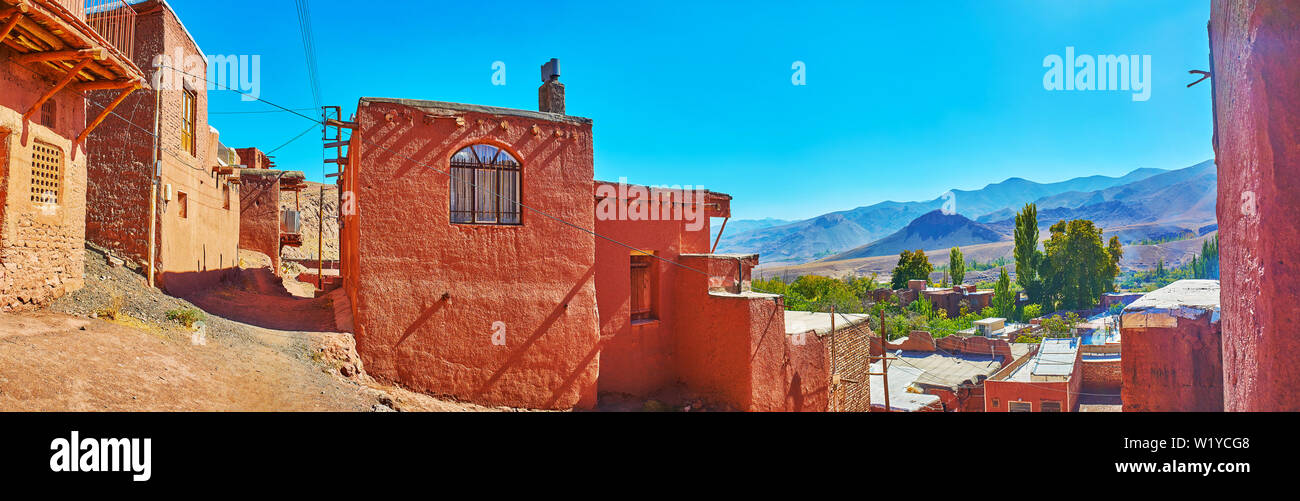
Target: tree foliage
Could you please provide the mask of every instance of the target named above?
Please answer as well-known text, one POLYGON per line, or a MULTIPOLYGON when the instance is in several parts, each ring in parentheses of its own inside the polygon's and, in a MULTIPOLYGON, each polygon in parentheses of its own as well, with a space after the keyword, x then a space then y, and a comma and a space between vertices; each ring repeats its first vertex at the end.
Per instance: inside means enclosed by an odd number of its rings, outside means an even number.
POLYGON ((1015 217, 1014 246, 1014 254, 1017 274, 1016 281, 1032 302, 1042 302, 1042 282, 1037 272, 1043 260, 1043 253, 1038 249, 1039 231, 1036 205, 1031 203, 1025 205, 1021 212, 1017 213, 1015 217))
POLYGON ((900 254, 900 258, 892 273, 891 288, 896 289, 901 289, 906 287, 909 280, 928 280, 933 268, 923 250, 918 249, 914 251, 903 250, 900 254))
POLYGON ((1040 252, 1037 247, 1037 212, 1035 204, 1028 204, 1016 215, 1015 246, 1017 281, 1032 302, 1040 304, 1050 312, 1059 308, 1082 309, 1090 308, 1098 302, 1102 293, 1114 291, 1123 250, 1118 237, 1112 237, 1107 245, 1103 245, 1101 229, 1088 220, 1060 221, 1050 227, 1050 235, 1040 252))
POLYGON ((953 285, 959 285, 964 282, 965 270, 965 266, 963 254, 958 247, 953 247, 950 251, 949 269, 952 279, 953 285))
POLYGON ((1015 310, 1015 298, 1011 290, 1011 285, 1008 273, 1005 268, 1001 268, 999 279, 996 284, 994 290, 994 297, 992 298, 991 305, 998 317, 1007 318, 1012 318, 1015 310))

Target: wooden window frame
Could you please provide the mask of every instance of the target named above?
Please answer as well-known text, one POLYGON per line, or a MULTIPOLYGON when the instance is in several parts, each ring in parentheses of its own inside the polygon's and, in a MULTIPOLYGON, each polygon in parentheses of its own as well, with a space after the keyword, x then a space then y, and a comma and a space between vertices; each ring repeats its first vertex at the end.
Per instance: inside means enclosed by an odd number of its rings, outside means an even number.
POLYGON ((633 252, 630 257, 630 264, 629 268, 630 276, 630 320, 635 323, 658 321, 658 270, 655 256, 643 253, 633 252))
POLYGON ((177 195, 178 217, 181 219, 188 219, 188 195, 182 191, 177 191, 177 195))
POLYGON ((1063 412, 1063 403, 1058 400, 1041 400, 1039 406, 1040 408, 1040 412, 1063 412), (1048 404, 1054 404, 1055 408, 1054 410, 1048 410, 1048 404))
POLYGON ((196 136, 197 122, 197 92, 186 88, 182 90, 182 123, 180 128, 182 148, 190 153, 191 156, 197 156, 196 136))
POLYGON ((449 221, 454 224, 518 226, 523 224, 521 198, 523 181, 521 162, 503 148, 490 144, 478 143, 461 148, 450 158, 449 203, 449 221), (512 193, 503 193, 503 182, 513 173, 513 188, 512 193), (507 209, 508 204, 500 195, 513 196, 514 210, 507 209), (481 198, 491 201, 491 208, 480 208, 481 198), (468 208, 463 207, 466 200, 469 204, 468 208), (467 194, 460 190, 468 190, 467 194))
POLYGON ((1033 412, 1033 406, 1032 402, 1024 401, 1009 401, 1008 404, 1008 412, 1033 412), (1023 405, 1023 410, 1016 410, 1023 405))

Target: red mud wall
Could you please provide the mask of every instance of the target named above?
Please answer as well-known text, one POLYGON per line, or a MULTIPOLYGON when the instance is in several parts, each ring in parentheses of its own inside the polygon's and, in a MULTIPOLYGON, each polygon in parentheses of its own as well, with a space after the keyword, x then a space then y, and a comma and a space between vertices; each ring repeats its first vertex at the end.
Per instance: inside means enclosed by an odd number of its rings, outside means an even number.
POLYGON ((1178 318, 1176 327, 1122 328, 1121 340, 1123 379, 1121 395, 1124 411, 1152 412, 1169 411, 1223 411, 1223 377, 1220 350, 1220 334, 1219 323, 1211 323, 1209 313, 1197 319, 1178 318))
MULTIPOLYGON (((643 396, 674 381, 676 372, 673 358, 674 334, 680 328, 675 311, 678 305, 673 299, 674 284, 680 275, 695 272, 673 265, 681 253, 707 252, 709 229, 707 217, 701 230, 689 231, 686 222, 681 220, 633 221, 596 217, 595 229, 599 233, 640 250, 652 252, 667 262, 656 259, 651 262, 657 276, 658 294, 655 305, 657 319, 631 323, 631 249, 604 239, 596 239, 596 277, 601 339, 601 367, 598 386, 599 392, 612 392, 643 396)), ((700 308, 704 303, 694 303, 682 307, 700 308)))
MULTIPOLYGON (((153 137, 155 109, 161 122, 159 129, 161 191, 171 185, 172 201, 160 201, 157 207, 156 262, 160 284, 173 294, 184 295, 189 291, 210 284, 237 265, 239 221, 238 188, 230 189, 231 202, 227 208, 223 188, 228 179, 213 172, 218 137, 208 125, 206 82, 198 78, 184 84, 184 78, 171 78, 167 69, 154 69, 154 57, 166 53, 172 65, 199 76, 206 74, 206 66, 192 67, 185 65, 187 56, 203 56, 174 14, 158 1, 138 3, 134 64, 145 69, 152 85, 166 89, 136 91, 117 108, 116 114, 134 120, 130 124, 113 115, 91 134, 87 147, 95 153, 90 157, 88 199, 87 239, 143 263, 148 260, 149 204, 150 183, 153 172, 153 137), (182 144, 183 88, 189 88, 197 94, 193 149, 182 144), (186 216, 181 218, 179 205, 180 193, 186 194, 186 216)), ((93 99, 106 103, 115 93, 91 93, 93 99)))
POLYGON ((52 84, 12 62, 4 51, 0 57, 0 204, 0 310, 26 309, 36 307, 83 286, 86 182, 86 150, 71 143, 86 126, 85 100, 68 90, 61 91, 50 99, 56 111, 54 121, 47 126, 40 111, 25 123, 21 117, 52 84), (33 204, 31 197, 33 149, 38 142, 62 151, 63 167, 57 204, 33 204))
POLYGON ((1231 411, 1300 411, 1300 301, 1296 300, 1295 285, 1300 279, 1300 226, 1295 219, 1300 210, 1300 35, 1300 3, 1290 0, 1215 0, 1212 4, 1210 28, 1214 65, 1214 88, 1220 248, 1224 386, 1224 409, 1231 411))
POLYGON ((754 411, 825 411, 828 406, 829 378, 828 337, 804 336, 802 345, 795 345, 785 333, 784 308, 775 298, 723 293, 709 294, 709 284, 729 283, 721 277, 736 277, 737 260, 686 255, 681 261, 686 266, 708 272, 708 276, 693 272, 680 274, 675 291, 677 306, 676 358, 679 379, 694 391, 723 400, 741 410, 754 411))
POLYGON ((358 128, 352 137, 349 191, 355 190, 357 216, 344 223, 345 274, 356 274, 347 284, 354 301, 357 348, 370 374, 424 391, 483 404, 557 409, 594 406, 599 365, 599 334, 595 282, 595 240, 590 236, 525 208, 520 226, 451 224, 449 214, 449 159, 456 151, 471 144, 486 143, 506 149, 522 162, 522 203, 587 228, 594 221, 591 123, 583 119, 522 113, 496 114, 461 105, 407 104, 362 99, 356 113, 358 128), (504 332, 505 345, 493 345, 492 334, 504 332))
POLYGON ((280 192, 279 171, 270 171, 262 169, 241 169, 241 183, 239 239, 239 248, 251 250, 265 254, 271 258, 273 271, 278 275, 280 270, 280 219, 279 202, 280 192))

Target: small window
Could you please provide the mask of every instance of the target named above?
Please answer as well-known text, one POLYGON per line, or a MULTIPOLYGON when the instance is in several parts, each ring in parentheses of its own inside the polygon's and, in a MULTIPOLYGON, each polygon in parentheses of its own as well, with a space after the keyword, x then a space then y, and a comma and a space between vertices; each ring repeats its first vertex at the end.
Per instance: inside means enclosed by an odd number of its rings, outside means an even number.
POLYGON ((450 172, 450 220, 454 223, 464 223, 516 225, 521 223, 520 190, 520 163, 509 153, 491 145, 477 144, 462 149, 452 156, 450 172))
POLYGON ((183 219, 187 219, 187 212, 188 198, 186 193, 177 191, 177 198, 178 214, 179 218, 183 219))
POLYGON ((1014 401, 1016 402, 1009 402, 1009 412, 1032 412, 1032 402, 1014 401))
POLYGON ((231 205, 231 188, 229 183, 223 184, 223 208, 230 211, 231 205))
POLYGON ((993 399, 992 400, 992 406, 996 408, 1000 406, 1000 400, 996 398, 995 398, 993 399))
POLYGON ((657 294, 657 282, 655 260, 653 256, 639 253, 634 253, 631 257, 631 319, 634 321, 657 320, 657 313, 655 309, 657 294))
POLYGON ((30 192, 31 202, 38 204, 56 205, 60 203, 61 179, 63 164, 63 151, 57 147, 39 142, 34 142, 32 150, 30 192))
POLYGON ((49 128, 54 128, 57 120, 57 103, 52 99, 47 101, 42 105, 41 112, 41 124, 49 128))
POLYGON ((193 156, 197 156, 196 150, 195 131, 197 120, 197 93, 188 89, 184 89, 182 93, 182 121, 181 134, 182 148, 193 156))
POLYGON ((1040 408, 1041 412, 1061 412, 1062 409, 1060 401, 1043 400, 1040 404, 1040 408))

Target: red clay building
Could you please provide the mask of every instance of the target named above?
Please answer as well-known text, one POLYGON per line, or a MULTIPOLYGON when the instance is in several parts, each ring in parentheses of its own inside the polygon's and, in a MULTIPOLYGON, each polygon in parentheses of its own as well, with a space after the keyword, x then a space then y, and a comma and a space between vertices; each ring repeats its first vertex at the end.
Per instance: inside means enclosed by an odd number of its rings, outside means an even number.
POLYGON ((83 1, 25 0, 0 0, 0 125, 0 229, 0 309, 9 310, 39 306, 66 293, 80 289, 83 285, 87 162, 85 137, 107 118, 120 100, 145 84, 142 72, 130 60, 130 46, 127 39, 106 40, 98 31, 111 32, 129 22, 128 12, 95 14, 88 19, 83 1), (108 89, 88 106, 84 93, 98 89, 108 89))
POLYGON ((854 404, 833 382, 832 357, 850 358, 850 352, 831 352, 830 336, 786 333, 784 307, 779 296, 755 293, 747 287, 758 256, 710 255, 708 217, 729 217, 730 196, 699 190, 669 189, 653 204, 611 183, 593 182, 592 121, 563 114, 563 88, 552 78, 539 91, 540 112, 431 101, 362 98, 352 122, 333 122, 352 131, 341 177, 341 273, 352 312, 358 350, 370 374, 423 391, 484 404, 556 409, 591 408, 601 392, 642 396, 680 382, 690 393, 743 410, 825 410, 854 404), (651 205, 667 211, 649 219, 630 214, 651 205))
POLYGON ((255 251, 270 256, 273 271, 278 275, 281 270, 281 250, 283 246, 301 246, 301 221, 299 209, 281 210, 280 201, 282 192, 294 192, 296 205, 298 195, 305 187, 305 177, 302 172, 271 169, 272 165, 264 154, 255 148, 237 149, 245 166, 254 165, 259 167, 241 168, 239 178, 241 184, 239 234, 239 249, 255 251))
POLYGON ((221 166, 217 131, 207 124, 207 59, 168 4, 160 0, 152 0, 132 5, 136 12, 134 31, 135 65, 149 69, 152 89, 134 93, 120 104, 118 113, 127 119, 108 121, 89 136, 86 239, 131 260, 143 263, 149 278, 177 296, 213 282, 238 264, 239 214, 239 192, 232 165, 221 166), (196 79, 171 68, 182 68, 196 79))
POLYGON ((1296 285, 1300 280, 1300 225, 1295 222, 1300 210, 1300 37, 1300 4, 1292 0, 1213 0, 1210 19, 1210 36, 1215 129, 1214 144, 1218 169, 1217 209, 1221 254, 1224 409, 1231 411, 1300 411, 1300 301, 1296 301, 1296 285))
POLYGON ((989 412, 1073 412, 1078 410, 1081 387, 1083 383, 1082 354, 1079 338, 1045 338, 1036 349, 1002 369, 984 382, 984 411, 989 412))
POLYGON ((1142 297, 1125 308, 1121 316, 1122 388, 1123 411, 1222 411, 1224 393, 1219 310, 1220 294, 1219 282, 1212 280, 1181 280, 1142 297))

